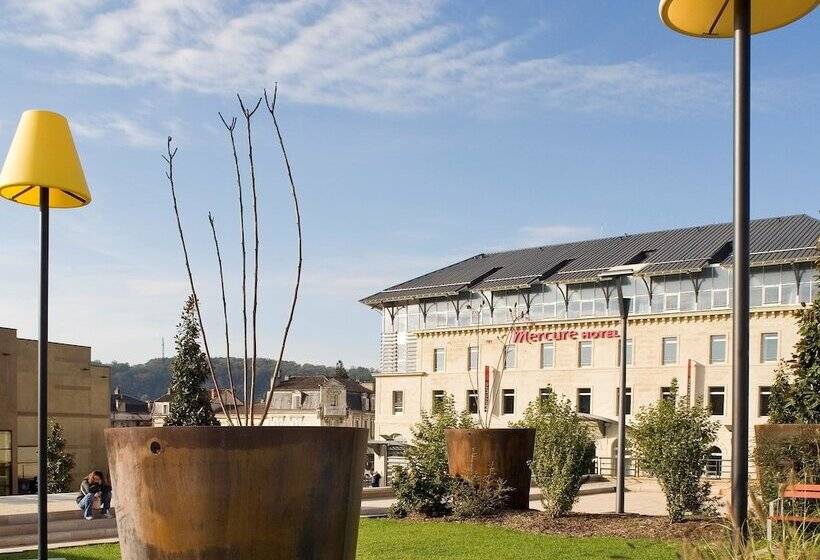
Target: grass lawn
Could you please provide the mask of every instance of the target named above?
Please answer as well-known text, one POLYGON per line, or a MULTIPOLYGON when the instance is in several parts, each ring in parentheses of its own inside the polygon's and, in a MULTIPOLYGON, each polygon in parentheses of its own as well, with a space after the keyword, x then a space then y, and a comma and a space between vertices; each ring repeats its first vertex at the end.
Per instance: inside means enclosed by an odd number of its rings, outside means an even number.
MULTIPOLYGON (((648 540, 629 540, 614 538, 576 538, 527 534, 507 529, 467 523, 433 523, 371 519, 364 519, 361 524, 357 560, 517 560, 524 558, 531 560, 543 559, 580 560, 676 560, 677 544, 648 540)), ((119 547, 114 544, 53 550, 49 555, 63 557, 69 560, 119 560, 119 547)), ((1 560, 31 559, 35 556, 29 552, 20 554, 0 555, 1 560)))

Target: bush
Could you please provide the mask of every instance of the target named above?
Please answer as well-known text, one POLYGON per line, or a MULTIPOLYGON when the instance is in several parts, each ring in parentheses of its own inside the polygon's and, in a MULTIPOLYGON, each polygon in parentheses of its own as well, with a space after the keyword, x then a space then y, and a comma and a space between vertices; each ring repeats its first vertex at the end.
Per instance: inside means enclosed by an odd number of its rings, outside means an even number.
POLYGON ((767 503, 777 498, 780 485, 787 483, 800 482, 814 483, 820 480, 820 426, 812 425, 768 425, 756 427, 756 443, 754 453, 759 489, 762 498, 767 503))
POLYGON ((682 521, 686 513, 715 513, 715 504, 711 495, 709 482, 703 477, 708 458, 708 451, 715 439, 719 423, 711 419, 709 411, 698 400, 693 407, 685 396, 679 398, 677 381, 673 380, 670 398, 662 398, 650 407, 642 407, 637 414, 631 430, 634 451, 642 469, 656 478, 665 494, 670 520, 674 522, 682 521))
POLYGON ((455 517, 463 519, 492 515, 499 512, 506 506, 508 496, 511 491, 510 487, 506 485, 505 481, 497 477, 496 472, 492 471, 488 474, 470 481, 458 477, 454 478, 451 484, 451 494, 452 512, 455 517))
POLYGON ((466 412, 456 413, 452 395, 447 395, 436 407, 432 413, 422 412, 420 421, 412 427, 413 442, 406 452, 407 465, 394 468, 392 482, 397 502, 390 508, 390 515, 394 517, 403 517, 410 513, 419 513, 426 516, 436 517, 448 514, 451 509, 450 500, 453 480, 448 471, 447 452, 444 430, 450 428, 472 428, 472 420, 466 412))
POLYGON ((571 510, 577 498, 584 475, 590 472, 595 454, 594 442, 589 432, 588 426, 580 419, 567 399, 560 399, 551 391, 546 398, 529 404, 521 421, 516 423, 516 427, 536 429, 534 455, 530 465, 535 483, 541 490, 544 510, 550 517, 557 517, 571 510))
POLYGON ((73 455, 65 451, 66 443, 62 426, 59 423, 49 419, 49 431, 46 444, 47 464, 47 493, 60 493, 72 491, 71 484, 72 481, 71 472, 75 465, 75 459, 73 455))

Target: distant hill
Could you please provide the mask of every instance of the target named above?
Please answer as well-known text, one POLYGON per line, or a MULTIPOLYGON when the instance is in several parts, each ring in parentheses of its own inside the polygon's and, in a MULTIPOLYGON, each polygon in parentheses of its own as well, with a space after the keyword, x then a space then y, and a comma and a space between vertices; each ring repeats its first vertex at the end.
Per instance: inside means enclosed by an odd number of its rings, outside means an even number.
MULTIPOLYGON (((142 364, 132 364, 115 361, 109 364, 103 364, 97 360, 93 363, 111 367, 112 377, 111 388, 118 387, 126 394, 146 400, 154 400, 167 392, 169 384, 171 358, 154 358, 142 364)), ((283 361, 279 376, 308 375, 332 375, 335 371, 335 366, 330 366, 283 361)), ((257 376, 255 394, 257 400, 264 396, 268 387, 275 360, 267 358, 257 358, 257 376)), ((347 371, 351 378, 361 381, 371 381, 376 370, 364 367, 348 367, 347 371)), ((212 359, 221 387, 228 387, 228 377, 225 357, 212 359)), ((242 358, 231 358, 231 367, 238 394, 242 395, 242 358)))

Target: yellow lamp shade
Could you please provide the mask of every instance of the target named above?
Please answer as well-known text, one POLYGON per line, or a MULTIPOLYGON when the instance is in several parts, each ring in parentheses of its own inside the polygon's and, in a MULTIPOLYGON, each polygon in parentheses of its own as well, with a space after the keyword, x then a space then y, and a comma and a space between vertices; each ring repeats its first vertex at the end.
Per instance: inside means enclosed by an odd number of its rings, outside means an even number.
MULTIPOLYGON (((734 0, 661 0, 659 7, 660 17, 665 24, 674 30, 687 35, 709 38, 728 38, 734 35, 734 0)), ((805 16, 820 4, 820 0, 751 0, 751 33, 761 33, 782 27, 805 16)))
POLYGON ((86 205, 92 200, 66 118, 60 114, 43 110, 27 110, 22 115, 0 174, 0 196, 18 203, 34 206, 40 206, 41 187, 49 189, 49 208, 73 208, 86 205))

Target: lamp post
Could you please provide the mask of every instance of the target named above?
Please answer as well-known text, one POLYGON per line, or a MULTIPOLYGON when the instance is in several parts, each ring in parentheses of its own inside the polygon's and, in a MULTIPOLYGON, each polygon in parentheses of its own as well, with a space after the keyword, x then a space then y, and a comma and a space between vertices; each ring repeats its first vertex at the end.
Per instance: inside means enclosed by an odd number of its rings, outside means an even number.
POLYGON ((820 2, 815 0, 705 0, 661 0, 659 6, 660 17, 667 26, 680 33, 701 38, 734 38, 734 186, 733 209, 734 221, 733 260, 733 301, 732 306, 733 328, 732 475, 731 506, 733 519, 742 538, 747 530, 748 500, 748 457, 749 273, 750 120, 750 35, 786 26, 811 12, 820 2))
POLYGON ((29 110, 22 114, 0 174, 0 197, 25 205, 40 207, 40 277, 38 362, 38 560, 46 560, 48 539, 47 526, 47 455, 46 451, 48 408, 48 278, 49 256, 49 208, 74 208, 86 205, 92 200, 67 121, 62 115, 45 110, 29 110))
POLYGON ((614 279, 617 291, 621 322, 619 363, 620 367, 618 403, 618 444, 616 462, 616 504, 615 513, 620 514, 625 513, 625 460, 626 438, 626 394, 627 360, 627 326, 629 309, 631 302, 631 298, 624 298, 622 287, 623 278, 632 274, 633 269, 612 269, 599 275, 601 279, 614 279))

